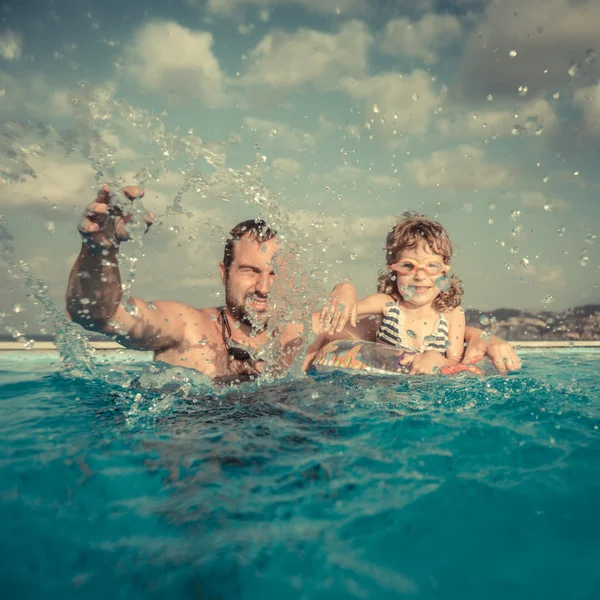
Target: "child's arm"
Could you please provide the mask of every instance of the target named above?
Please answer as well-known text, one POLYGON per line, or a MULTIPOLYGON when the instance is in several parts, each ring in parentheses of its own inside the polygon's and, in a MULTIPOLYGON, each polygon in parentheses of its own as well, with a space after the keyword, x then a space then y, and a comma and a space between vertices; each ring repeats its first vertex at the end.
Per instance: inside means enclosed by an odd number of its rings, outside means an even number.
POLYGON ((446 313, 444 313, 449 325, 448 341, 448 347, 446 351, 446 358, 450 360, 460 361, 463 353, 465 336, 465 327, 466 323, 464 311, 459 307, 458 307, 446 313))
POLYGON ((380 315, 384 313, 385 306, 394 300, 389 295, 381 293, 377 293, 364 298, 358 302, 357 311, 357 316, 358 318, 370 315, 380 315))

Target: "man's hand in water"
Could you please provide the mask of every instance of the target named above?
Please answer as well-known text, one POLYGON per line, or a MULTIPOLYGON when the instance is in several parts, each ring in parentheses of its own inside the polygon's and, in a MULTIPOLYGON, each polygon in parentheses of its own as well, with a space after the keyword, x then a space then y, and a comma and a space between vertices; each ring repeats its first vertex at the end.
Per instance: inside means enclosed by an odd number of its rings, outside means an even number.
POLYGON ((518 370, 521 368, 522 363, 515 350, 511 344, 501 339, 492 336, 488 341, 480 336, 475 340, 469 341, 462 362, 465 364, 472 364, 477 362, 482 359, 487 354, 499 373, 503 373, 518 370))
POLYGON ((354 285, 350 283, 343 283, 336 285, 322 309, 319 316, 319 321, 322 331, 334 333, 340 333, 349 321, 351 326, 356 327, 358 301, 354 285))
MULTIPOLYGON (((83 218, 78 228, 85 244, 92 252, 97 253, 118 247, 121 242, 129 240, 130 236, 126 226, 132 219, 133 215, 124 213, 119 207, 111 203, 111 196, 108 186, 105 185, 99 192, 95 200, 86 207, 83 218)), ((139 197, 143 197, 144 193, 134 186, 128 186, 123 189, 124 195, 132 201, 139 197)), ((144 216, 147 230, 152 223, 151 217, 144 216)))

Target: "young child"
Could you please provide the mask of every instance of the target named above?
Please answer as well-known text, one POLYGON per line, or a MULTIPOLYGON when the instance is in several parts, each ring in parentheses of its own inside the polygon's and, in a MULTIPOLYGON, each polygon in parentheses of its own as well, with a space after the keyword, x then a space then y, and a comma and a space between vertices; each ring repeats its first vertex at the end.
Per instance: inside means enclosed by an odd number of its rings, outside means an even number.
POLYGON ((432 373, 440 369, 448 370, 460 360, 463 352, 465 325, 465 314, 459 307, 463 290, 462 282, 450 273, 450 261, 452 254, 452 244, 442 225, 413 212, 406 212, 388 235, 386 241, 386 256, 387 268, 379 272, 378 293, 365 298, 358 303, 358 316, 381 315, 383 320, 377 333, 377 341, 410 350, 400 364, 412 364, 411 373, 432 373))

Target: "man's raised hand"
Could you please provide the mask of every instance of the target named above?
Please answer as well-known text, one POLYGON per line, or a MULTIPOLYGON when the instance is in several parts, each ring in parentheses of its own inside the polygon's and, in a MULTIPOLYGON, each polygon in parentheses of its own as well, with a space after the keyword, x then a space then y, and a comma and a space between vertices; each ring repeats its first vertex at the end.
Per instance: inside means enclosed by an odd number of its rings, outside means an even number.
MULTIPOLYGON (((99 253, 118 247, 121 242, 129 240, 130 236, 126 226, 133 218, 133 214, 124 214, 121 208, 111 203, 111 196, 109 188, 105 185, 99 191, 95 201, 87 206, 78 228, 84 242, 91 251, 99 253)), ((132 201, 139 197, 143 197, 144 193, 135 186, 128 186, 123 189, 124 195, 132 201)), ((144 216, 146 224, 146 230, 152 223, 152 218, 144 216)))

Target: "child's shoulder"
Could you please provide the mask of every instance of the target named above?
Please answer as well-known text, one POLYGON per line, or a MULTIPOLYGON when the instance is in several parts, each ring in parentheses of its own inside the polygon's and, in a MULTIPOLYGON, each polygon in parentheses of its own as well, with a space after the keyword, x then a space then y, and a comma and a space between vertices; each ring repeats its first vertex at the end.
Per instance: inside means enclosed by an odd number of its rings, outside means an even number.
POLYGON ((454 322, 465 319, 465 314, 463 309, 459 306, 452 309, 444 311, 440 315, 450 322, 454 321, 454 322))

